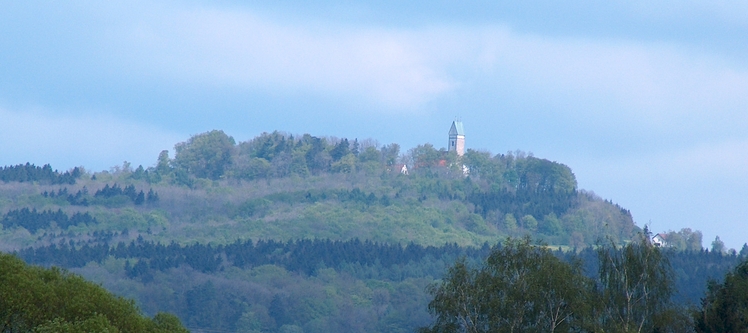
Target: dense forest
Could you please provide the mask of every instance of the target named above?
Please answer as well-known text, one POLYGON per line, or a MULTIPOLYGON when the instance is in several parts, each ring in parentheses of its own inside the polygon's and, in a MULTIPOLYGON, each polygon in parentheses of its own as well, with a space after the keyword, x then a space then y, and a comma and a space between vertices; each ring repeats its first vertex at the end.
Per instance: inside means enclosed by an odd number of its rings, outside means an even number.
MULTIPOLYGON (((222 131, 209 131, 175 145, 173 158, 164 149, 149 168, 125 163, 97 173, 80 167, 64 172, 28 164, 0 168, 0 251, 15 252, 28 263, 64 267, 100 284, 116 294, 134 299, 147 316, 163 311, 176 314, 190 331, 236 332, 410 332, 433 321, 427 306, 432 297, 426 288, 445 276, 450 266, 460 259, 477 266, 508 237, 531 237, 563 262, 581 262, 582 273, 591 278, 598 272, 596 247, 603 243, 626 244, 644 231, 635 224, 628 210, 579 187, 570 167, 520 151, 498 154, 470 149, 462 156, 425 143, 402 153, 398 144, 379 145, 376 141, 269 132, 239 144, 222 131)), ((710 252, 702 249, 701 232, 685 229, 663 233, 669 242, 663 252, 673 266, 673 301, 684 306, 697 304, 705 294, 708 279, 719 279, 748 254, 748 246, 739 252, 714 245, 710 252)))
MULTIPOLYGON (((161 244, 139 238, 128 243, 110 243, 113 234, 101 234, 86 242, 67 242, 19 250, 18 255, 29 263, 63 266, 103 283, 105 287, 119 294, 135 298, 148 315, 163 311, 176 314, 188 328, 198 332, 202 329, 243 332, 258 331, 269 332, 296 329, 305 332, 409 332, 429 324, 432 319, 426 306, 431 298, 426 287, 443 277, 449 267, 460 259, 476 267, 494 251, 503 247, 501 243, 479 247, 460 247, 453 243, 437 247, 413 244, 397 245, 356 240, 340 241, 306 239, 282 242, 270 240, 240 241, 225 245, 200 244, 180 245, 175 243, 161 244)), ((739 262, 746 259, 748 252, 737 255, 705 250, 694 252, 666 248, 661 251, 672 268, 672 303, 682 309, 698 306, 707 289, 708 281, 720 279, 739 262)), ((599 251, 589 246, 577 252, 554 250, 540 245, 564 263, 580 263, 580 273, 593 280, 599 272, 599 251)))

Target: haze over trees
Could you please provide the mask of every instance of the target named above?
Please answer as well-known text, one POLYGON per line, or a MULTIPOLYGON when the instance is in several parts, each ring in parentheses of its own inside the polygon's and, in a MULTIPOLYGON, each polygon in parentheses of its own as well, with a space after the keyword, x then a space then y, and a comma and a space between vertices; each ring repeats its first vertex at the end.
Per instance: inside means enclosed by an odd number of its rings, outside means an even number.
MULTIPOLYGON (((463 245, 477 245, 507 236, 536 235, 551 244, 578 247, 591 244, 602 237, 610 237, 619 242, 627 240, 638 230, 627 210, 578 187, 574 175, 568 166, 536 157, 519 151, 494 155, 488 152, 469 150, 459 160, 455 153, 424 144, 402 153, 399 144, 380 145, 374 140, 317 137, 307 134, 295 136, 277 132, 263 134, 251 140, 238 143, 222 131, 215 130, 194 136, 176 145, 173 160, 165 150, 157 158, 154 167, 132 166, 126 162, 107 172, 90 173, 80 168, 62 175, 77 176, 72 183, 57 185, 38 175, 32 183, 4 182, 23 195, 19 198, 0 204, 3 212, 25 208, 38 211, 61 210, 68 215, 88 212, 98 222, 85 224, 89 231, 111 229, 108 222, 125 219, 129 228, 136 226, 140 232, 152 230, 143 237, 163 241, 180 240, 185 226, 210 233, 219 227, 238 238, 291 239, 300 235, 336 239, 362 238, 385 242, 410 242, 432 245, 454 242, 463 245), (403 165, 407 166, 408 174, 402 174, 403 165)), ((46 223, 44 228, 31 227, 29 236, 14 231, 13 241, 27 244, 50 230, 46 223)), ((6 168, 13 170, 40 170, 31 165, 6 168)), ((21 224, 8 222, 4 227, 8 232, 21 224)), ((67 224, 58 222, 56 234, 67 229, 67 224)), ((213 241, 231 242, 230 238, 213 241)))
MULTIPOLYGON (((469 150, 461 157, 427 143, 405 151, 397 144, 380 145, 374 140, 266 133, 241 143, 221 131, 210 131, 176 144, 173 159, 166 150, 156 156, 153 167, 135 167, 126 162, 107 171, 91 172, 81 168, 62 173, 28 164, 3 168, 0 188, 0 250, 15 251, 27 262, 65 267, 99 283, 116 294, 133 298, 148 316, 164 310, 176 314, 188 328, 244 332, 408 332, 431 323, 426 286, 443 276, 457 260, 468 271, 477 267, 494 251, 516 259, 517 265, 529 259, 540 272, 558 271, 558 276, 527 272, 529 281, 588 291, 587 281, 602 288, 598 280, 599 254, 589 246, 607 240, 613 244, 627 244, 641 232, 626 209, 578 187, 570 167, 519 151, 498 154, 469 150), (553 246, 538 252, 510 252, 523 248, 522 242, 497 245, 507 237, 528 236, 553 246), (556 278, 569 275, 583 283, 568 286, 556 278)), ((700 232, 686 229, 666 234, 672 244, 661 253, 672 265, 672 300, 678 304, 696 304, 704 294, 707 279, 719 279, 743 257, 734 252, 702 250, 700 232)), ((560 311, 557 318, 545 323, 561 330, 578 324, 560 311)), ((610 251, 608 264, 617 264, 624 247, 610 251)), ((507 300, 493 300, 506 308, 514 305, 507 300)), ((500 269, 484 276, 502 277, 500 269)), ((500 285, 516 285, 511 280, 500 285)), ((516 297, 536 297, 528 293, 516 297)))

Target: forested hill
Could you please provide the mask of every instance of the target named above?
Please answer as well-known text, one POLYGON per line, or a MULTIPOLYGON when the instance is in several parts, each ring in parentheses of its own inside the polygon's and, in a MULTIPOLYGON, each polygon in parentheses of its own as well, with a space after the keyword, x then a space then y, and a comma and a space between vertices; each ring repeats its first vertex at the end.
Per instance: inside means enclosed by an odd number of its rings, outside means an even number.
MULTIPOLYGON (((595 252, 587 246, 601 241, 623 244, 640 231, 627 210, 579 187, 569 166, 518 151, 502 154, 469 150, 461 157, 427 143, 403 152, 398 144, 378 145, 376 141, 268 133, 240 143, 221 131, 210 131, 176 144, 173 158, 167 150, 155 157, 153 166, 133 166, 126 162, 107 171, 93 172, 81 168, 60 172, 47 165, 22 164, 0 168, 0 251, 15 252, 29 263, 67 267, 118 295, 134 299, 149 317, 165 310, 176 314, 190 331, 201 332, 411 332, 430 323, 428 286, 444 276, 445 270, 461 256, 473 264, 483 260, 488 251, 509 236, 531 235, 532 239, 559 246, 555 254, 572 261, 574 246, 590 277, 595 274, 595 252)), ((704 293, 707 279, 719 277, 748 254, 748 246, 739 256, 701 250, 701 233, 686 229, 666 235, 674 250, 668 253, 674 269, 679 304, 695 303, 704 293)))
POLYGON ((30 245, 55 243, 62 239, 79 241, 92 238, 92 234, 117 231, 120 239, 126 241, 141 235, 148 240, 184 243, 195 241, 224 244, 240 239, 278 239, 317 238, 344 240, 357 238, 387 243, 438 245, 449 243, 480 246, 485 242, 494 243, 503 237, 530 234, 554 245, 582 246, 607 237, 619 242, 628 239, 638 230, 627 210, 578 187, 575 176, 568 166, 518 151, 502 154, 469 150, 462 156, 424 144, 403 152, 398 144, 379 145, 376 141, 312 136, 308 134, 297 136, 276 132, 263 134, 251 140, 238 143, 222 131, 215 130, 197 135, 175 145, 173 159, 165 149, 150 167, 135 167, 126 162, 107 171, 91 172, 78 168, 61 174, 49 166, 19 165, 0 168, 0 221, 2 225, 0 240, 4 249, 16 249, 30 245))

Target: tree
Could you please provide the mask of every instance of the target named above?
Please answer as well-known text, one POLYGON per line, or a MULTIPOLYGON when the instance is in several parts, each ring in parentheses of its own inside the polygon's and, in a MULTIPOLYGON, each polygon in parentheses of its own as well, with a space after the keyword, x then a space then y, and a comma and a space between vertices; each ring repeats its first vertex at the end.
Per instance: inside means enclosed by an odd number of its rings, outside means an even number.
POLYGON ((162 150, 159 154, 157 162, 156 170, 159 175, 163 176, 169 174, 170 170, 171 170, 170 165, 170 161, 169 154, 168 150, 162 150))
MULTIPOLYGON (((697 251, 702 251, 702 239, 703 235, 702 235, 701 231, 696 230, 696 231, 689 233, 687 237, 686 236, 687 246, 687 250, 692 251, 699 252, 697 251)), ((689 230, 690 232, 690 229, 683 229, 685 230, 689 230)))
POLYGON ((498 168, 497 163, 491 159, 490 153, 486 151, 479 151, 468 149, 466 153, 462 157, 462 163, 469 168, 471 176, 486 177, 484 178, 490 179, 495 173, 498 168))
POLYGON ((742 262, 726 275, 723 282, 710 281, 707 286, 707 292, 706 297, 702 299, 701 308, 692 313, 696 332, 700 333, 743 332, 748 331, 748 261, 743 260, 742 262))
POLYGON ((463 258, 449 269, 443 281, 428 288, 434 298, 429 304, 429 310, 436 318, 432 325, 421 329, 421 333, 434 332, 566 332, 580 329, 587 315, 588 293, 590 282, 582 273, 579 263, 569 264, 558 259, 545 247, 531 245, 529 237, 521 240, 508 239, 501 248, 494 248, 482 267, 476 269, 468 266, 463 258))
POLYGON ((504 226, 508 231, 512 232, 516 230, 517 228, 517 221, 513 214, 509 213, 507 213, 504 218, 504 226))
POLYGON ((744 243, 744 244, 741 249, 739 253, 739 255, 741 258, 745 258, 748 257, 748 243, 744 243))
POLYGON ((726 250, 724 243, 719 237, 720 236, 716 236, 714 241, 712 243, 711 251, 717 253, 724 253, 726 250))
POLYGON ((380 162, 381 157, 381 153, 375 148, 377 147, 369 146, 364 151, 360 153, 358 157, 360 162, 370 162, 368 161, 376 162, 380 162))
POLYGON ((522 219, 522 223, 524 228, 531 231, 537 231, 538 225, 538 221, 531 215, 525 215, 522 219))
POLYGON ((263 158, 253 157, 249 157, 246 155, 239 156, 235 159, 232 172, 232 176, 236 178, 249 180, 256 179, 261 179, 269 177, 272 167, 269 161, 268 161, 263 158))
POLYGON ((428 143, 423 145, 419 145, 416 147, 409 150, 409 154, 413 164, 413 168, 424 168, 437 166, 439 161, 443 155, 430 144, 428 143))
POLYGON ((383 164, 388 166, 396 164, 400 154, 400 145, 395 143, 391 143, 393 144, 386 145, 381 148, 381 153, 383 160, 383 164))
POLYGON ((338 161, 343 157, 349 154, 350 154, 350 147, 349 143, 347 139, 342 139, 330 152, 330 156, 332 157, 333 161, 338 161))
POLYGON ((644 232, 636 239, 620 248, 613 244, 603 246, 598 250, 599 264, 600 303, 597 310, 598 326, 605 332, 613 331, 618 332, 651 332, 665 328, 672 324, 673 307, 670 298, 673 292, 674 278, 671 266, 667 258, 658 247, 653 246, 650 242, 650 235, 646 227, 644 232))
POLYGON ((182 142, 175 145, 175 156, 174 163, 176 167, 186 171, 189 174, 199 178, 205 178, 216 180, 220 178, 228 168, 231 163, 232 154, 235 143, 234 139, 218 129, 193 136, 186 142, 182 142))
POLYGON ((699 230, 693 231, 689 228, 682 228, 679 232, 671 231, 667 231, 666 236, 668 246, 676 249, 680 251, 702 251, 702 234, 699 230))

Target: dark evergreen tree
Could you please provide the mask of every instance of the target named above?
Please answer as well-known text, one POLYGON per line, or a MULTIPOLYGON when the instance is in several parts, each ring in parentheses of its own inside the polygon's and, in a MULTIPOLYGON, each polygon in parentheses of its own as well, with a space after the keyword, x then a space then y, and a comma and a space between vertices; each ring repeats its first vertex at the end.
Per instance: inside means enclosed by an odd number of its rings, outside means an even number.
POLYGON ((145 195, 143 191, 141 190, 137 195, 134 201, 132 202, 136 205, 142 205, 145 201, 145 195))
POLYGON ((703 333, 713 333, 744 332, 748 331, 748 261, 743 260, 739 265, 726 275, 721 283, 713 280, 708 283, 706 296, 702 300, 700 308, 692 314, 694 319, 696 332, 703 333))

